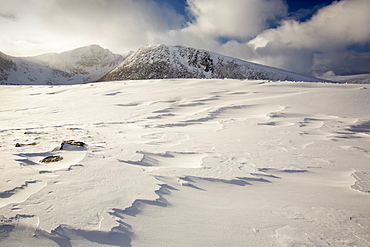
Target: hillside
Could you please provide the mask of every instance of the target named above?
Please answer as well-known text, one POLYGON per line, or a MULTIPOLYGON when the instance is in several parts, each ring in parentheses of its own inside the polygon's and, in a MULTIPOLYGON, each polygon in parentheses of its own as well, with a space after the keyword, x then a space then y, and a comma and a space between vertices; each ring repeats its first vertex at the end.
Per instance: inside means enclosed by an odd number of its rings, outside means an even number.
POLYGON ((9 57, 5 54, 1 52, 0 53, 0 82, 7 81, 7 80, 9 76, 10 72, 11 71, 16 69, 16 65, 15 64, 10 57, 9 57))
POLYGON ((301 81, 324 81, 321 79, 299 75, 294 73, 275 68, 256 64, 202 50, 187 47, 177 46, 156 45, 144 47, 133 53, 124 60, 123 63, 99 80, 100 81, 134 80, 145 79, 183 78, 207 78, 222 79, 227 78, 231 79, 276 80, 301 81))
POLYGON ((97 45, 93 45, 76 49, 58 54, 56 53, 45 54, 32 57, 16 57, 8 56, 2 53, 0 55, 0 84, 42 85, 47 84, 51 85, 66 84, 76 84, 92 82, 103 76, 123 61, 123 56, 115 54, 97 45))

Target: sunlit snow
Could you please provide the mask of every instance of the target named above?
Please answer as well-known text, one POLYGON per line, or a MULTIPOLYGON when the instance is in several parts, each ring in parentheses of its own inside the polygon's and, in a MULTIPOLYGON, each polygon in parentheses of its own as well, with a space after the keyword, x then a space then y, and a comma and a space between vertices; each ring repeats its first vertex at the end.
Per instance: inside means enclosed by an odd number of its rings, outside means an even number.
POLYGON ((328 84, 324 83, 207 79, 177 79, 173 80, 147 80, 110 82, 64 86, 1 86, 0 95, 1 110, 0 135, 0 185, 0 246, 265 246, 370 246, 370 167, 370 90, 360 85, 328 84), (82 141, 86 146, 61 149, 61 143, 68 140, 82 141), (62 156, 63 160, 47 163, 40 161, 47 156, 62 156))

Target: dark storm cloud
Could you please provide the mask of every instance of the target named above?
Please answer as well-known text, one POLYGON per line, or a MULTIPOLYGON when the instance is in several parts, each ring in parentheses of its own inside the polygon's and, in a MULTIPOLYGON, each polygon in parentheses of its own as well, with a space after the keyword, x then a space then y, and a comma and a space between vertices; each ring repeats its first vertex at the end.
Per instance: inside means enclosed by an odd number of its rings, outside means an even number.
POLYGON ((326 53, 320 54, 316 54, 313 69, 319 75, 324 73, 330 71, 337 75, 363 74, 367 74, 370 73, 370 52, 364 53, 360 53, 353 51, 341 51, 343 52, 326 53))

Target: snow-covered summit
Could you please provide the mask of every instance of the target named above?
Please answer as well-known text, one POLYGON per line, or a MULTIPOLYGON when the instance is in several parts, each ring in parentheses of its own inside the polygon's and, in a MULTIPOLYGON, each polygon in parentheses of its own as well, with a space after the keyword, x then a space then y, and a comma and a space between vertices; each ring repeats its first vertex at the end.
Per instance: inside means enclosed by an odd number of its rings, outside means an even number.
POLYGON ((64 71, 73 75, 80 74, 85 76, 87 81, 94 81, 100 78, 113 69, 119 64, 123 61, 124 57, 120 55, 113 53, 107 49, 105 49, 98 45, 92 45, 83 47, 68 51, 58 54, 55 53, 45 54, 30 58, 34 61, 56 69, 64 71))
POLYGON ((74 84, 92 82, 100 78, 113 69, 123 61, 124 57, 114 53, 97 45, 91 45, 60 53, 51 53, 30 57, 13 57, 0 53, 0 83, 5 84, 74 84))
POLYGON ((243 79, 285 80, 296 81, 322 81, 322 79, 299 75, 294 73, 275 68, 256 64, 230 57, 225 56, 207 51, 181 46, 153 45, 146 46, 133 53, 124 60, 119 66, 99 80, 102 81, 109 81, 133 79, 152 79, 175 78, 220 78, 243 79))

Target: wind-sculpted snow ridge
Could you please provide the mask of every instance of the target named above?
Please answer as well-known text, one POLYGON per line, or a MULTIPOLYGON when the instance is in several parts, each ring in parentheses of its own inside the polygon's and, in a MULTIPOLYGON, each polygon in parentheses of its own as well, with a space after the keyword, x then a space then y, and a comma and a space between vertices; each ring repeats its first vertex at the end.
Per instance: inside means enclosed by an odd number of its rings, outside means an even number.
POLYGON ((99 80, 100 81, 134 80, 147 79, 184 78, 218 78, 263 80, 300 81, 320 82, 325 80, 297 74, 279 69, 252 63, 206 51, 182 46, 153 45, 155 46, 147 46, 140 49, 126 58, 119 66, 99 80))
POLYGON ((1 86, 0 95, 1 110, 0 133, 0 247, 29 246, 79 247, 84 246, 145 246, 162 247, 187 246, 370 246, 370 111, 370 90, 362 85, 254 80, 208 79, 168 79, 107 82, 67 86, 1 86))
POLYGON ((113 69, 123 61, 123 56, 115 54, 97 45, 92 45, 57 54, 57 53, 44 54, 32 57, 13 57, 0 53, 0 84, 6 84, 35 85, 40 85, 77 84, 93 82, 100 78, 113 69))

